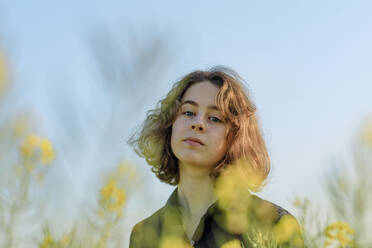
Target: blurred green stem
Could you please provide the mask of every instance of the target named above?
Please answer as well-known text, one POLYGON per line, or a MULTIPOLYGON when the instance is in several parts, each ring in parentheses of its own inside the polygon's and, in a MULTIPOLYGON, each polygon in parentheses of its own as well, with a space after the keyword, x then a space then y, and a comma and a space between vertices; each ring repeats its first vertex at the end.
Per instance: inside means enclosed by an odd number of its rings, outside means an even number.
POLYGON ((16 196, 14 201, 10 208, 9 215, 9 220, 7 226, 6 224, 5 233, 5 248, 13 248, 14 228, 17 218, 21 212, 25 207, 28 199, 28 195, 30 186, 30 175, 29 173, 25 173, 25 174, 20 180, 20 190, 18 194, 16 192, 16 196))

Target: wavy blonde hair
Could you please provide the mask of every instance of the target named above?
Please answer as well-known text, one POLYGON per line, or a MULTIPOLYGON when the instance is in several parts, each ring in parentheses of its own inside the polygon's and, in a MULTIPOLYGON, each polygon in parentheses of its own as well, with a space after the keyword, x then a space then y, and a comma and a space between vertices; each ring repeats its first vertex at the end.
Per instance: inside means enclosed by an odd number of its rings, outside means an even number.
POLYGON ((231 125, 227 139, 228 145, 228 149, 222 160, 215 166, 210 175, 213 178, 217 178, 222 171, 229 166, 234 166, 235 162, 239 161, 238 165, 242 165, 241 160, 245 161, 244 166, 250 175, 254 176, 254 183, 250 185, 250 190, 255 191, 259 191, 270 171, 270 161, 267 150, 258 125, 255 105, 249 98, 248 91, 244 86, 244 80, 234 71, 228 68, 218 66, 206 71, 195 71, 188 74, 175 83, 164 99, 160 100, 154 109, 148 111, 147 116, 144 122, 130 138, 128 142, 139 156, 144 157, 149 165, 152 166, 152 170, 160 180, 171 185, 177 185, 179 181, 179 176, 178 161, 171 149, 171 137, 172 125, 176 118, 181 104, 181 100, 188 88, 192 85, 203 81, 207 81, 219 87, 219 92, 216 97, 216 105, 226 119, 231 125))

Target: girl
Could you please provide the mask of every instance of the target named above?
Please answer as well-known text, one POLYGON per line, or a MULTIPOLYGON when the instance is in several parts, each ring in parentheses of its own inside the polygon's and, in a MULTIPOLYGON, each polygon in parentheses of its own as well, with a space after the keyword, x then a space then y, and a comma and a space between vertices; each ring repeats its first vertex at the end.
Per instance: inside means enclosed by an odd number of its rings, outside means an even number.
POLYGON ((160 101, 155 109, 149 111, 146 119, 140 129, 130 138, 129 143, 140 156, 144 157, 157 177, 163 182, 177 186, 164 206, 152 215, 135 225, 130 236, 130 248, 147 247, 256 247, 261 247, 257 238, 261 235, 267 247, 271 244, 301 247, 303 243, 299 226, 294 217, 281 207, 260 198, 250 193, 259 191, 270 171, 270 161, 266 147, 257 123, 256 108, 244 87, 242 78, 233 70, 223 67, 215 67, 207 71, 196 71, 188 74, 175 84, 165 98, 160 101))

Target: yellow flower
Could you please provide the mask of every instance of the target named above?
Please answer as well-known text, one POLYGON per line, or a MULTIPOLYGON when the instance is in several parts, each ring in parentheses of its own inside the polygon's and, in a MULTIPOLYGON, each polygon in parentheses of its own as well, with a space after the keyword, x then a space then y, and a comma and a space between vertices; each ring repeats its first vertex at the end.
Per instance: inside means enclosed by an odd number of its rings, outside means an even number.
POLYGON ((43 242, 42 243, 39 247, 42 248, 47 248, 54 247, 55 244, 54 241, 53 237, 48 233, 44 238, 43 242))
POLYGON ((362 131, 362 134, 363 138, 370 147, 372 147, 372 120, 368 120, 370 121, 366 124, 365 125, 362 131))
POLYGON ((294 206, 298 208, 304 208, 309 204, 309 200, 306 198, 302 199, 298 197, 296 197, 293 203, 294 206))
POLYGON ((177 237, 173 236, 166 236, 161 240, 160 244, 160 248, 190 248, 192 247, 191 244, 186 243, 185 241, 177 237))
POLYGON ((235 234, 238 233, 242 233, 246 232, 249 228, 249 218, 247 209, 232 209, 227 211, 226 212, 225 221, 226 227, 229 231, 230 232, 235 234))
POLYGON ((324 247, 328 247, 332 245, 332 243, 328 240, 327 239, 324 243, 324 247))
POLYGON ((216 193, 222 208, 245 208, 250 201, 250 189, 257 180, 256 176, 250 172, 250 166, 248 161, 244 160, 240 160, 226 168, 217 179, 216 184, 216 193))
POLYGON ((43 165, 49 164, 54 158, 54 151, 52 145, 49 140, 46 139, 42 139, 41 142, 40 146, 41 150, 41 160, 43 165))
POLYGON ((116 212, 116 213, 120 214, 123 207, 125 203, 125 193, 123 189, 117 187, 117 184, 115 180, 110 180, 101 190, 101 197, 100 202, 103 207, 108 210, 112 212, 116 212))
POLYGON ((274 227, 273 233, 276 241, 280 244, 283 243, 292 241, 295 238, 299 235, 300 231, 299 225, 298 224, 295 218, 289 215, 284 215, 280 220, 274 227))
POLYGON ((45 165, 51 163, 54 158, 54 152, 53 147, 50 141, 44 138, 41 138, 35 135, 28 135, 25 139, 23 143, 20 148, 23 158, 27 160, 33 157, 34 155, 39 154, 41 154, 37 156, 41 156, 41 163, 45 165))
POLYGON ((223 244, 221 248, 241 248, 241 241, 237 239, 233 239, 235 240, 231 240, 223 244))
POLYGON ((28 135, 25 140, 21 146, 21 152, 24 158, 27 158, 25 159, 32 157, 35 153, 40 143, 40 139, 38 136, 32 135, 28 135))
POLYGON ((67 246, 70 242, 71 243, 72 238, 69 234, 65 234, 61 240, 60 243, 61 241, 62 247, 63 247, 67 246))
POLYGON ((133 165, 128 162, 124 161, 120 163, 118 167, 118 171, 120 175, 127 175, 129 176, 129 180, 133 182, 136 178, 136 172, 133 165))
MULTIPOLYGON (((226 226, 231 233, 241 233, 247 231, 250 225, 249 211, 252 200, 250 189, 254 188, 258 183, 259 179, 252 171, 248 160, 239 160, 227 167, 219 176, 216 181, 215 193, 219 200, 218 203, 220 207, 226 211, 226 226)), ((257 214, 266 219, 271 217, 265 215, 270 214, 270 211, 266 211, 266 208, 258 209, 257 214)))
POLYGON ((326 227, 325 231, 325 235, 329 244, 335 242, 339 243, 341 247, 351 246, 353 243, 353 236, 354 231, 347 223, 343 222, 335 222, 326 227))
POLYGON ((2 96, 2 95, 5 90, 7 86, 7 80, 6 69, 5 58, 0 52, 0 96, 2 96))
POLYGON ((302 203, 301 199, 297 197, 296 198, 293 203, 294 206, 297 207, 302 207, 303 204, 302 203))
POLYGON ((15 120, 15 121, 13 125, 13 131, 14 135, 20 137, 24 135, 28 129, 29 125, 30 125, 28 119, 27 121, 26 117, 22 117, 15 120))

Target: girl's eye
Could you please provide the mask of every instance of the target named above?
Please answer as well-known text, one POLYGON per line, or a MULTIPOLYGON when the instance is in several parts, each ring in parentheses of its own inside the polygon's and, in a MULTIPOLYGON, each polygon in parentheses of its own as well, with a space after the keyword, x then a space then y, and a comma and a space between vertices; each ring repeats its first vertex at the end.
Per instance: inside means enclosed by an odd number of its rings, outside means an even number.
POLYGON ((221 122, 221 120, 219 118, 215 117, 210 117, 210 119, 214 122, 221 122))
POLYGON ((189 111, 184 111, 183 114, 187 116, 192 116, 195 114, 193 112, 189 111))
MULTIPOLYGON (((190 111, 186 111, 182 112, 183 115, 190 116, 194 116, 195 114, 194 112, 190 111)), ((210 120, 214 122, 223 122, 218 118, 213 116, 208 118, 210 119, 210 120)))

